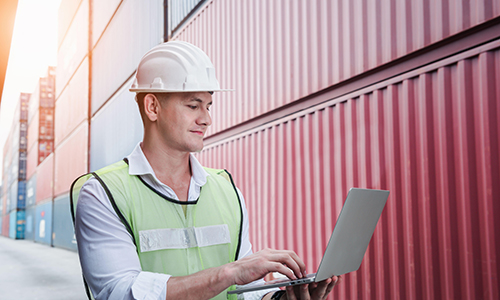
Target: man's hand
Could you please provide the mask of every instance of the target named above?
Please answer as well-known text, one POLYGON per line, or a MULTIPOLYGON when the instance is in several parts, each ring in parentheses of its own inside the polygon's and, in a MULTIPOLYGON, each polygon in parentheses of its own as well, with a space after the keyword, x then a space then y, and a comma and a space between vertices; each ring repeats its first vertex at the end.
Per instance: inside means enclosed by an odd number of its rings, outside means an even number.
POLYGON ((335 285, 339 284, 342 280, 342 276, 334 276, 331 278, 329 278, 321 282, 301 285, 295 286, 290 286, 286 287, 286 293, 281 298, 281 300, 311 300, 309 299, 317 300, 321 300, 325 299, 332 290, 335 285))
POLYGON ((243 285, 262 278, 270 272, 278 272, 292 279, 302 278, 306 274, 304 262, 299 258, 295 252, 291 251, 279 250, 265 249, 236 261, 228 265, 228 270, 234 280, 233 284, 243 285))

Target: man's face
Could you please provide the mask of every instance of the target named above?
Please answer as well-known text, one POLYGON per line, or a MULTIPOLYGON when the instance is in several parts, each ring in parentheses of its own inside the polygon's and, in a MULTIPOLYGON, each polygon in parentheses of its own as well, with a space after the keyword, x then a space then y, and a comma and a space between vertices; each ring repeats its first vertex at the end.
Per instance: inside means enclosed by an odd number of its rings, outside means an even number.
POLYGON ((162 141, 169 148, 183 152, 197 152, 203 150, 203 137, 208 127, 212 123, 209 111, 212 101, 212 95, 207 92, 195 92, 191 93, 172 93, 165 96, 159 95, 160 108, 158 118, 158 129, 160 130, 162 141))

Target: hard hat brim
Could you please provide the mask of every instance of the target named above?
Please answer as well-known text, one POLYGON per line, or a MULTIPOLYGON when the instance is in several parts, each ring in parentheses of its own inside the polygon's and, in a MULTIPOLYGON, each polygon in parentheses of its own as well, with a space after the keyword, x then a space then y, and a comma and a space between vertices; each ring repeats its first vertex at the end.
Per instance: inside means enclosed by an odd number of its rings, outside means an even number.
POLYGON ((141 93, 177 93, 182 92, 186 93, 193 92, 227 92, 236 91, 233 89, 225 89, 205 90, 207 89, 199 90, 188 90, 190 91, 182 90, 174 90, 156 89, 134 88, 130 88, 129 90, 130 92, 141 93))

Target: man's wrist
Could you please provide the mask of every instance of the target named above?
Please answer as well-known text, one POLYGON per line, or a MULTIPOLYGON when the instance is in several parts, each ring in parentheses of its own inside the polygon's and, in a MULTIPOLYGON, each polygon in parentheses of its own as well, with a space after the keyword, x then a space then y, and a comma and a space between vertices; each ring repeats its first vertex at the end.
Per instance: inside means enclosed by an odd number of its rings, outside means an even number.
POLYGON ((231 264, 226 264, 224 265, 219 267, 217 271, 217 278, 219 282, 221 282, 226 283, 223 285, 231 286, 235 284, 234 282, 234 278, 232 274, 231 268, 231 264))

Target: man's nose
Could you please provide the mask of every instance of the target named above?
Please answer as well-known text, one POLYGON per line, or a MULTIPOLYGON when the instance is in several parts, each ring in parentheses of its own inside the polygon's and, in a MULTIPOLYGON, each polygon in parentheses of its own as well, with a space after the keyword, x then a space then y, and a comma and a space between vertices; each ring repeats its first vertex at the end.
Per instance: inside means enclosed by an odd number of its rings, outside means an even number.
POLYGON ((202 110, 202 114, 198 120, 198 123, 203 125, 210 126, 212 123, 212 121, 209 110, 205 108, 205 109, 202 110))

